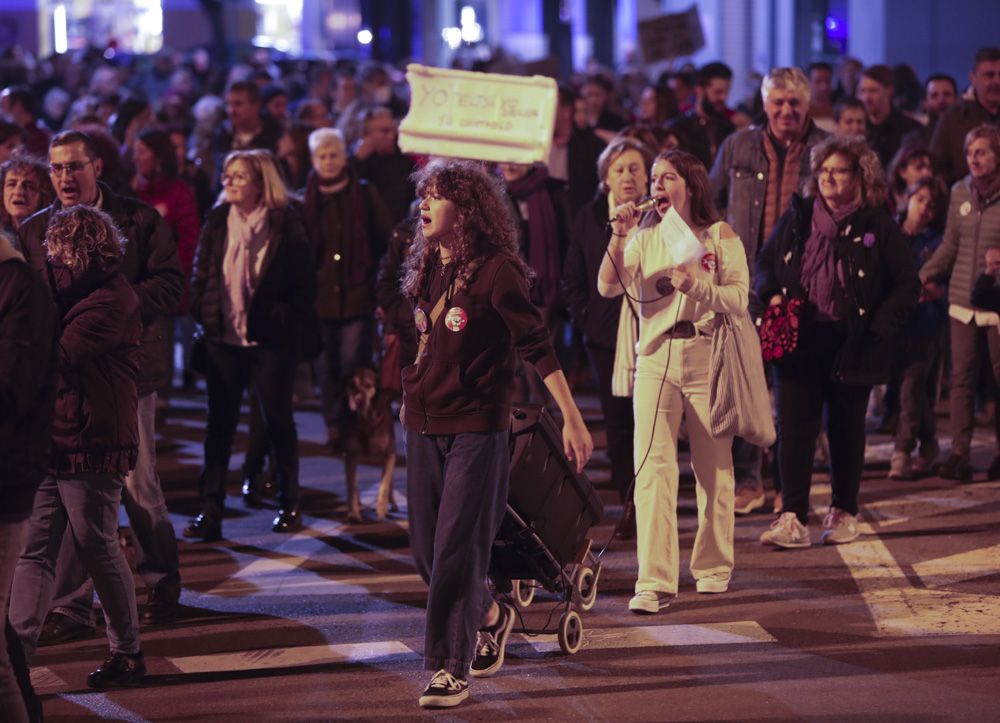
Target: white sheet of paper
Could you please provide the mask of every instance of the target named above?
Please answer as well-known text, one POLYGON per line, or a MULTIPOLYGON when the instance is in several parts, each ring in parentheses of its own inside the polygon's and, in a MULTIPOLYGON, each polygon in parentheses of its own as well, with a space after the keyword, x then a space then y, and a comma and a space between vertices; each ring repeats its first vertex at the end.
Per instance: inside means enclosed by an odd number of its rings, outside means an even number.
POLYGON ((672 205, 654 230, 654 236, 658 243, 662 243, 666 247, 669 267, 673 267, 694 262, 701 258, 707 250, 690 228, 681 218, 672 205))

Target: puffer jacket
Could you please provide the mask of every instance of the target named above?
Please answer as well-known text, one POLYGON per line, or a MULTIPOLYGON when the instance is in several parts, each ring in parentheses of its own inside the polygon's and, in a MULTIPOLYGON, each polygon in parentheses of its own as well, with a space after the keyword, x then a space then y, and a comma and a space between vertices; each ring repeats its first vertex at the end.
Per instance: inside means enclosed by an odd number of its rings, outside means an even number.
POLYGON ((35 491, 47 469, 56 386, 58 319, 49 289, 0 231, 0 461, 0 520, 22 521, 30 512, 35 491))
MULTIPOLYGON (((913 257, 898 225, 884 206, 861 208, 838 224, 840 230, 835 243, 835 259, 844 282, 847 336, 835 359, 833 369, 834 380, 845 384, 874 385, 888 382, 894 341, 917 303, 920 287, 913 257)), ((813 200, 792 195, 789 209, 780 219, 757 259, 754 289, 765 306, 772 297, 779 294, 787 298, 806 298, 807 294, 801 279, 801 264, 805 245, 811 230, 813 200)), ((782 363, 794 364, 794 353, 790 360, 782 363)))
MULTIPOLYGON (((169 228, 156 210, 140 201, 120 196, 101 182, 102 209, 109 214, 128 243, 120 267, 120 272, 133 287, 139 300, 143 328, 140 351, 138 388, 140 396, 153 392, 169 384, 168 354, 173 342, 172 318, 184 292, 185 280, 179 261, 176 243, 169 228)), ((46 257, 43 243, 51 216, 62 208, 58 200, 25 221, 20 230, 21 248, 30 264, 43 278, 47 278, 46 257)))
POLYGON ((139 299, 129 282, 117 271, 93 271, 77 274, 50 262, 56 301, 62 312, 62 330, 58 343, 59 371, 49 468, 50 474, 67 475, 89 472, 124 474, 134 467, 138 451, 137 382, 141 328, 139 299))
MULTIPOLYGON (((769 165, 763 146, 766 124, 747 128, 731 135, 723 142, 710 172, 710 181, 719 207, 725 214, 725 218, 743 242, 752 271, 758 250, 758 241, 764 216, 769 165)), ((810 165, 810 152, 813 147, 830 135, 810 120, 805 139, 806 147, 800 157, 799 180, 798 186, 800 193, 811 176, 810 165)))
POLYGON ((971 295, 975 281, 985 270, 985 253, 987 249, 1000 247, 1000 194, 993 195, 981 208, 971 188, 971 175, 953 185, 943 240, 931 257, 920 270, 920 278, 925 281, 948 281, 948 303, 967 308, 972 308, 971 295))

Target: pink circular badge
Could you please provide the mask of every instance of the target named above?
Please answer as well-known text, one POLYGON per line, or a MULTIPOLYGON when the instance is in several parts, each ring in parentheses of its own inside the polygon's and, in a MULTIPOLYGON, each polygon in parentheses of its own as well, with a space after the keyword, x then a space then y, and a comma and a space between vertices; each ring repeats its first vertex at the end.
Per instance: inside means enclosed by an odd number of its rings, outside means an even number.
POLYGON ((451 331, 458 332, 465 328, 468 322, 468 316, 464 309, 460 307, 452 307, 447 313, 445 320, 445 326, 451 331))

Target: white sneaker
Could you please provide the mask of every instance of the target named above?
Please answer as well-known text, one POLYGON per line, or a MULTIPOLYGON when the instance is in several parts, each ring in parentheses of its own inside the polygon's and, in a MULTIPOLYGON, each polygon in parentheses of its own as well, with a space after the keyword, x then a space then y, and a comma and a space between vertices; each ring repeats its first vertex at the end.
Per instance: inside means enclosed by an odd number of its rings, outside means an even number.
POLYGON ((636 593, 629 602, 628 608, 631 612, 639 614, 654 614, 668 607, 673 596, 667 593, 648 590, 636 593))
POLYGON ((766 545, 772 545, 784 548, 805 548, 811 545, 810 533, 807 527, 800 522, 794 512, 783 512, 772 523, 769 529, 760 535, 760 543, 766 545))
POLYGON ((696 582, 696 589, 698 593, 713 594, 723 593, 727 592, 731 576, 726 572, 717 572, 699 579, 696 582))
POLYGON ((753 487, 745 486, 736 489, 734 497, 734 513, 741 516, 750 514, 755 510, 762 508, 766 502, 766 496, 762 488, 758 489, 753 487))
POLYGON ((859 534, 857 526, 856 516, 838 508, 832 507, 823 522, 823 531, 821 535, 822 544, 841 544, 850 542, 856 539, 859 534))
POLYGON ((441 669, 434 674, 430 682, 418 701, 420 706, 426 708, 442 708, 456 706, 468 698, 468 684, 466 680, 452 675, 446 669, 441 669))
POLYGON ((890 479, 909 480, 913 478, 913 472, 911 456, 907 452, 901 451, 895 451, 892 455, 890 465, 890 469, 888 476, 890 479))

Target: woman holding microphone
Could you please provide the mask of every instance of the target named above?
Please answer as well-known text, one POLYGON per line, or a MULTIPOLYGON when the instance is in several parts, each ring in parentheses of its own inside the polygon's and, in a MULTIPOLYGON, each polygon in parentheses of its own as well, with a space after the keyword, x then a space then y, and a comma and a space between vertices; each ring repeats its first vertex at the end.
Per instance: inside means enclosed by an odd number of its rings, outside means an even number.
POLYGON ((653 164, 651 188, 660 222, 650 228, 636 229, 639 214, 635 201, 620 205, 612 211, 611 238, 598 275, 598 292, 607 297, 620 295, 634 282, 640 290, 637 306, 640 319, 634 394, 637 546, 639 574, 629 609, 637 613, 655 613, 666 607, 678 591, 679 553, 676 506, 679 476, 677 441, 681 418, 686 415, 696 482, 699 524, 690 565, 699 593, 719 593, 727 591, 733 566, 734 484, 730 437, 712 437, 709 410, 709 370, 715 314, 740 313, 746 308, 749 276, 743 244, 728 224, 721 221, 713 203, 707 173, 698 158, 676 149, 659 155, 653 164))

